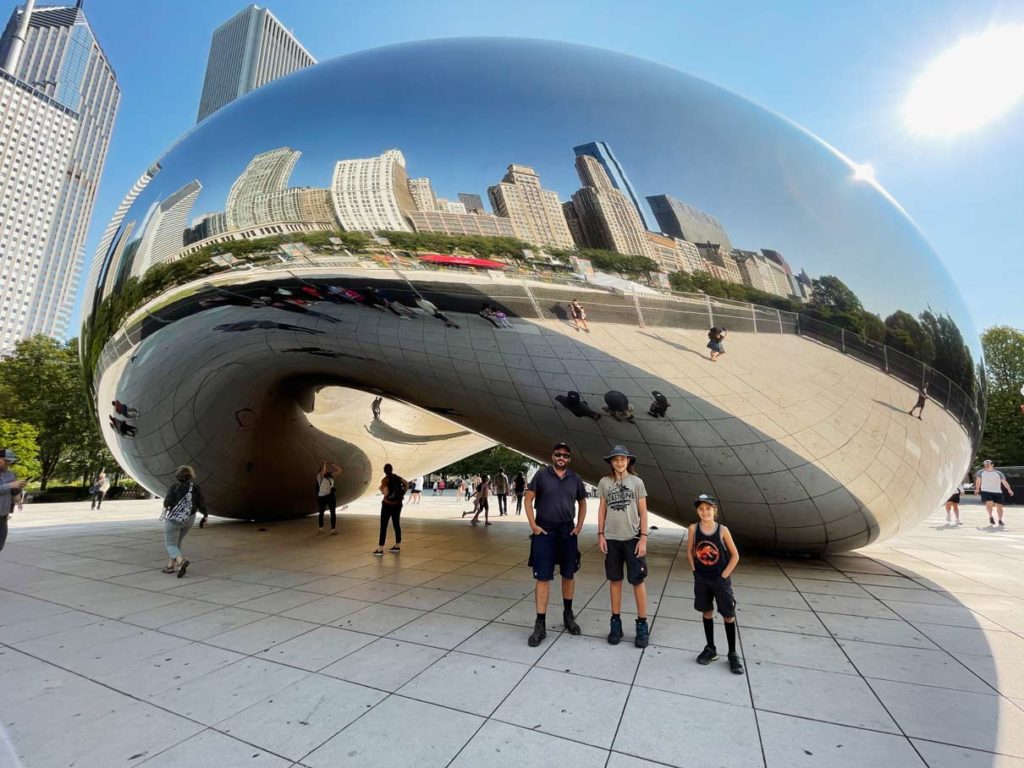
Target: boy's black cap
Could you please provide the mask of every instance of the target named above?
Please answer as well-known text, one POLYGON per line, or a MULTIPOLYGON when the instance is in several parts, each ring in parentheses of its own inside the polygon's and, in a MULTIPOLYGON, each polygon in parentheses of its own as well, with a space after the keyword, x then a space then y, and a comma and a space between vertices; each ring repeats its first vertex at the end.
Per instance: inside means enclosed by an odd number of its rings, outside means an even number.
POLYGON ((694 508, 698 508, 700 504, 705 503, 711 504, 713 506, 717 506, 717 500, 713 497, 708 494, 700 494, 694 501, 694 508))
POLYGON ((553 446, 552 451, 553 452, 561 449, 571 454, 572 450, 568 444, 564 442, 558 442, 553 446))

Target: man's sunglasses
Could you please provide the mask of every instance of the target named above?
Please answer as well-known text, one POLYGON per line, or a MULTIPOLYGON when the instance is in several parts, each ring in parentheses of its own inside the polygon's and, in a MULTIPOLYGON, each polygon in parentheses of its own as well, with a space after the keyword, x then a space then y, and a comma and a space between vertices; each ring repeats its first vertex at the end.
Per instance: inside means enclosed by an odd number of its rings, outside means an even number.
POLYGON ((571 458, 571 454, 562 452, 557 452, 553 454, 553 457, 558 458, 571 458))

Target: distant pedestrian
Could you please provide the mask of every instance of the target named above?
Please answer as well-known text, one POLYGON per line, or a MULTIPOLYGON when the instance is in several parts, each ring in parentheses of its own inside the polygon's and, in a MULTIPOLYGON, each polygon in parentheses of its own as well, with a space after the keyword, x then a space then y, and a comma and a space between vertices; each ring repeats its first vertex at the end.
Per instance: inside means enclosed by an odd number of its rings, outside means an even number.
POLYGON ((342 474, 343 470, 336 464, 323 460, 320 468, 316 475, 316 482, 318 514, 318 535, 322 535, 324 531, 324 519, 325 513, 329 508, 331 525, 331 535, 336 535, 336 510, 337 502, 336 497, 335 476, 342 474))
POLYGON ((381 407, 383 398, 379 396, 372 401, 371 405, 371 409, 372 415, 375 420, 380 418, 381 412, 381 407))
POLYGON ((651 391, 652 401, 648 411, 649 415, 660 418, 666 416, 667 409, 670 407, 669 403, 665 395, 658 391, 651 391))
POLYGON ((96 510, 100 509, 103 501, 110 487, 110 483, 105 473, 101 470, 90 490, 92 497, 91 509, 96 510))
POLYGON ((570 303, 569 307, 574 326, 577 331, 583 330, 589 333, 589 328, 586 313, 578 298, 574 298, 570 303))
POLYGON ((724 341, 728 332, 724 327, 712 326, 708 332, 708 342, 706 346, 710 349, 710 360, 714 362, 725 353, 724 341))
POLYGON ((961 482, 956 488, 952 495, 948 498, 945 504, 946 520, 947 524, 954 524, 958 526, 962 525, 960 518, 959 505, 964 487, 961 482), (955 523, 952 516, 955 515, 955 523))
POLYGON ((445 323, 446 327, 459 329, 459 325, 452 321, 445 315, 439 311, 437 307, 430 301, 422 297, 418 297, 414 300, 420 309, 445 323))
POLYGON ((1014 496, 1013 491, 1002 472, 995 469, 992 460, 984 460, 983 469, 978 472, 975 479, 975 488, 980 494, 980 499, 985 505, 990 525, 995 525, 996 521, 993 516, 993 506, 998 516, 998 523, 999 527, 1004 527, 1003 516, 1004 488, 1009 496, 1014 496))
POLYGON ((394 528, 396 542, 388 551, 395 554, 399 553, 402 540, 400 518, 404 498, 409 484, 401 477, 393 472, 393 466, 389 463, 384 465, 384 476, 378 488, 383 495, 380 517, 379 547, 372 554, 376 556, 383 556, 389 521, 394 528))
POLYGON ((731 575, 739 563, 739 554, 728 528, 717 522, 717 501, 707 494, 702 494, 693 502, 700 522, 689 525, 688 535, 687 556, 694 575, 694 608, 701 612, 706 641, 706 646, 697 658, 698 664, 705 665, 718 658, 714 638, 713 609, 716 603, 719 614, 723 617, 728 645, 728 658, 730 669, 734 674, 742 674, 744 670, 736 649, 735 599, 732 588, 731 575))
POLYGON ((499 516, 507 516, 507 497, 509 490, 510 482, 502 467, 494 478, 492 485, 494 494, 497 500, 498 506, 499 516))
POLYGON ((647 647, 650 633, 647 617, 647 593, 645 581, 648 571, 646 557, 648 540, 648 516, 645 485, 635 472, 636 457, 621 445, 615 445, 603 459, 609 463, 611 472, 599 480, 598 543, 605 556, 605 574, 609 581, 611 610, 610 630, 607 639, 610 644, 617 645, 623 637, 621 614, 622 583, 625 569, 625 578, 632 585, 637 612, 634 645, 639 648, 647 647))
POLYGON ((0 449, 0 552, 4 548, 8 533, 8 518, 13 515, 14 504, 18 504, 27 481, 18 479, 11 467, 17 460, 16 454, 10 449, 0 449))
POLYGON ((516 498, 516 515, 521 515, 522 509, 523 499, 526 487, 526 480, 524 474, 520 472, 516 474, 516 475, 513 481, 513 487, 516 498))
POLYGON ((913 416, 915 410, 918 410, 917 418, 921 420, 924 407, 927 401, 927 386, 924 385, 918 388, 917 399, 915 404, 907 414, 913 416))
POLYGON ((431 495, 437 496, 439 493, 439 483, 436 479, 433 483, 433 494, 431 495))
POLYGON ((205 517, 207 513, 204 499, 200 487, 195 481, 195 471, 191 466, 183 465, 177 469, 174 483, 169 489, 163 501, 163 512, 160 519, 164 521, 164 543, 170 559, 162 571, 168 575, 177 571, 177 578, 183 578, 190 564, 189 560, 184 557, 181 547, 183 540, 193 526, 197 512, 201 512, 205 517))
POLYGON ((425 480, 422 476, 415 479, 409 484, 410 500, 410 504, 415 505, 420 503, 421 499, 421 489, 425 480))
POLYGON ((485 517, 485 525, 492 525, 489 521, 489 506, 490 486, 488 480, 488 476, 485 474, 480 477, 480 481, 477 485, 474 493, 476 497, 475 514, 471 521, 471 525, 477 525, 480 513, 484 511, 485 517))
POLYGON ((535 648, 546 638, 546 614, 551 583, 556 564, 560 569, 563 601, 563 620, 566 631, 571 635, 580 635, 581 631, 573 612, 573 600, 575 588, 574 576, 580 565, 578 535, 583 526, 586 515, 586 493, 582 479, 569 468, 571 449, 565 442, 559 442, 552 448, 552 465, 537 471, 528 486, 526 497, 526 515, 532 532, 529 562, 535 581, 535 604, 537 614, 533 631, 528 640, 528 645, 535 648))
POLYGON ((634 417, 634 411, 626 395, 620 391, 612 390, 604 395, 605 407, 604 405, 603 410, 617 420, 633 421, 634 417))
POLYGON ((137 418, 139 414, 138 410, 130 407, 126 404, 118 400, 112 401, 112 405, 116 413, 126 418, 137 418))

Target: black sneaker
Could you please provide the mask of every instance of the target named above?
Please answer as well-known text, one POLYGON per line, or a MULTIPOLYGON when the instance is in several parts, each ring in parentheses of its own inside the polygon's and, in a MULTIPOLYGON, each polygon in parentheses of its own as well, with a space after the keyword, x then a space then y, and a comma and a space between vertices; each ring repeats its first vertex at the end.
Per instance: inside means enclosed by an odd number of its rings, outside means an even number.
POLYGON ((623 637, 622 623, 621 618, 613 616, 610 621, 610 631, 607 637, 608 644, 617 645, 623 637))
POLYGON ((991 516, 989 516, 989 521, 990 525, 995 525, 995 521, 993 517, 991 516))
POLYGON ((649 627, 646 619, 636 619, 635 638, 635 646, 638 648, 647 648, 649 641, 649 627))
POLYGON ((697 657, 697 663, 703 665, 707 665, 718 658, 716 649, 712 646, 706 646, 704 650, 697 657))
POLYGON ((544 620, 536 619, 533 632, 528 639, 528 645, 531 647, 537 647, 546 637, 546 626, 544 620))
POLYGON ((566 630, 572 635, 581 635, 581 629, 575 620, 573 612, 570 610, 563 610, 563 622, 566 630))
POLYGON ((999 520, 998 525, 998 526, 1002 527, 1005 525, 1003 520, 999 520))
POLYGON ((743 664, 737 654, 728 654, 728 660, 731 672, 735 674, 743 674, 744 670, 743 664))

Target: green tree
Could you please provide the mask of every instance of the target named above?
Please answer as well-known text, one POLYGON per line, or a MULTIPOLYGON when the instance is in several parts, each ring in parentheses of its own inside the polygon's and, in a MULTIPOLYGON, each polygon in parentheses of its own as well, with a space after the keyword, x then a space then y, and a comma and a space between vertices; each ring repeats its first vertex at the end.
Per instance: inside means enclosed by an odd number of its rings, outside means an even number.
POLYGON ((597 270, 630 275, 645 275, 650 272, 659 270, 656 262, 644 256, 629 254, 624 254, 613 251, 597 249, 581 249, 577 255, 581 258, 588 259, 597 270))
POLYGON ((0 418, 0 449, 8 448, 14 451, 17 457, 17 473, 21 479, 38 478, 42 469, 39 460, 38 431, 33 425, 22 422, 0 418))
POLYGON ((985 427, 979 450, 982 458, 991 458, 999 465, 1024 465, 1024 415, 1020 410, 1021 399, 1020 389, 1024 382, 1024 332, 1007 326, 996 326, 986 329, 981 338, 984 353, 988 395, 988 403, 985 427))
POLYGON ((863 307, 859 299, 854 292, 845 285, 839 278, 829 275, 824 275, 813 281, 813 293, 808 307, 827 314, 841 314, 858 315, 863 312, 863 307))
POLYGON ((456 476, 463 477, 486 474, 492 476, 502 469, 511 476, 520 471, 525 473, 535 462, 518 452, 499 445, 470 456, 438 470, 438 473, 447 476, 456 476))
POLYGON ((949 315, 937 315, 929 309, 921 313, 919 317, 923 329, 930 339, 935 351, 934 359, 931 364, 933 368, 946 376, 971 396, 976 394, 973 357, 963 338, 961 331, 949 315))
POLYGON ((934 344, 930 335, 926 332, 916 318, 904 311, 898 310, 888 316, 885 320, 885 344, 899 351, 927 364, 931 364, 935 356, 934 344))
POLYGON ((862 312, 863 335, 870 340, 884 343, 886 332, 885 324, 877 314, 866 312, 862 312))

